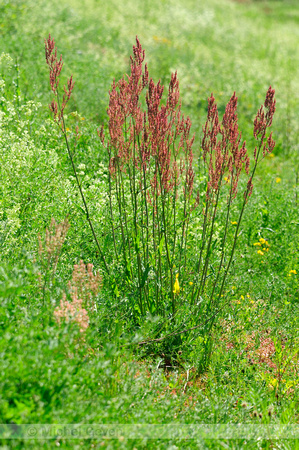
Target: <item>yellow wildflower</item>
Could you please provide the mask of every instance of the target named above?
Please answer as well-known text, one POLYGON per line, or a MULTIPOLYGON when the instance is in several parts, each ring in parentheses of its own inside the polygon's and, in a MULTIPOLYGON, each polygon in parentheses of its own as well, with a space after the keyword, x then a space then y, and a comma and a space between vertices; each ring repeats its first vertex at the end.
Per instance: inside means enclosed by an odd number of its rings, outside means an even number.
POLYGON ((259 240, 261 244, 265 244, 266 240, 264 238, 260 238, 259 240))
POLYGON ((237 222, 236 221, 232 221, 231 224, 233 225, 237 225, 237 222))
POLYGON ((255 246, 259 246, 263 245, 259 242, 252 244, 255 246))
POLYGON ((280 183, 281 182, 281 178, 280 177, 276 177, 276 181, 275 179, 276 183, 280 183))
POLYGON ((278 380, 275 378, 271 378, 270 383, 270 387, 276 387, 278 384, 278 380))
POLYGON ((169 45, 171 44, 171 41, 168 39, 163 37, 159 37, 155 35, 156 36, 153 36, 154 41, 158 42, 159 43, 163 43, 169 45))
POLYGON ((244 296, 242 294, 241 296, 241 300, 244 300, 244 296))
POLYGON ((191 287, 193 284, 193 282, 190 281, 189 284, 191 287))
POLYGON ((176 274, 176 280, 175 280, 173 293, 175 294, 179 294, 180 290, 180 288, 178 278, 179 274, 176 274))
POLYGON ((292 271, 291 269, 289 273, 291 274, 295 274, 296 276, 297 272, 297 271, 292 269, 292 271))
POLYGON ((264 254, 261 250, 258 250, 257 253, 261 255, 265 255, 264 254))
POLYGON ((171 43, 171 41, 170 40, 166 38, 163 38, 161 39, 163 43, 170 45, 171 43))

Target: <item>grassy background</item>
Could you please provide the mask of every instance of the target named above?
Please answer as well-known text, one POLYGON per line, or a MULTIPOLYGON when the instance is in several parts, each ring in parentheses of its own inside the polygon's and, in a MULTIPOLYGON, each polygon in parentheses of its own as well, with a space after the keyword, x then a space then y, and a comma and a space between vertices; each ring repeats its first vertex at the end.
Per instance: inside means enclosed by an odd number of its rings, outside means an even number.
POLYGON ((43 99, 47 92, 47 69, 43 60, 43 39, 51 32, 65 60, 65 74, 73 73, 76 83, 75 106, 81 114, 102 121, 105 116, 109 88, 113 77, 117 79, 128 70, 128 57, 137 34, 145 50, 150 71, 155 80, 161 77, 163 84, 168 84, 171 72, 177 70, 181 82, 182 100, 185 111, 192 116, 195 127, 199 127, 203 120, 207 97, 212 90, 223 108, 233 91, 237 92, 240 99, 242 113, 247 110, 246 119, 250 120, 255 114, 269 84, 275 88, 278 102, 278 111, 276 117, 276 129, 292 134, 295 124, 287 123, 290 119, 288 112, 294 119, 298 111, 298 69, 299 63, 298 36, 298 8, 295 0, 246 2, 240 3, 226 0, 196 1, 188 0, 183 3, 172 1, 101 2, 94 0, 87 0, 83 3, 75 0, 69 1, 35 2, 18 0, 6 2, 2 5, 1 42, 2 51, 8 52, 20 66, 20 78, 24 99, 43 99))
POLYGON ((223 0, 175 2, 171 1, 102 2, 94 0, 53 2, 13 0, 2 3, 0 33, 2 51, 7 52, 13 57, 16 67, 10 75, 16 91, 21 88, 23 100, 33 99, 41 101, 45 109, 49 99, 47 69, 44 60, 43 40, 51 32, 65 61, 64 72, 65 77, 72 73, 76 82, 71 108, 96 123, 105 123, 109 89, 113 78, 118 79, 129 70, 129 55, 137 34, 145 50, 151 76, 156 80, 161 79, 163 84, 168 84, 171 72, 177 70, 180 81, 183 111, 191 117, 199 145, 201 128, 206 116, 207 98, 213 91, 221 112, 235 90, 239 99, 240 123, 247 141, 252 139, 252 121, 269 85, 276 89, 277 109, 275 120, 276 155, 281 155, 283 161, 275 166, 276 174, 294 178, 293 165, 285 161, 294 153, 298 154, 298 95, 299 90, 298 7, 296 0, 274 1, 249 1, 243 2, 223 0))
MULTIPOLYGON (((0 347, 3 369, 0 374, 0 418, 3 423, 73 423, 77 422, 134 423, 205 422, 298 423, 298 277, 287 277, 290 270, 299 269, 298 252, 299 232, 298 197, 299 29, 299 6, 297 0, 273 1, 186 0, 182 1, 126 1, 66 0, 60 1, 4 0, 0 5, 0 52, 9 53, 13 62, 0 64, 0 78, 5 79, 4 100, 0 99, 1 200, 0 347), (51 123, 47 105, 51 100, 43 42, 50 32, 64 59, 62 82, 72 73, 76 84, 68 112, 76 111, 86 120, 78 120, 82 133, 76 162, 85 164, 87 173, 101 191, 104 182, 101 177, 106 159, 96 135, 96 128, 107 119, 108 90, 114 77, 117 81, 129 68, 129 56, 137 34, 145 50, 151 77, 167 85, 172 71, 177 70, 180 81, 183 112, 191 117, 196 137, 195 153, 199 154, 201 131, 207 111, 207 98, 213 91, 221 113, 234 90, 239 98, 239 116, 244 138, 252 144, 252 122, 270 84, 276 89, 277 109, 273 126, 274 138, 277 142, 273 157, 266 159, 259 169, 254 192, 245 217, 238 252, 240 256, 230 291, 230 308, 215 332, 215 348, 210 371, 199 379, 191 378, 185 395, 188 368, 191 372, 197 357, 197 348, 182 356, 181 366, 169 374, 160 369, 164 361, 147 355, 145 364, 134 346, 128 345, 133 339, 140 340, 151 331, 151 322, 135 338, 118 325, 106 289, 100 295, 101 310, 94 328, 88 330, 86 346, 78 349, 76 331, 60 328, 52 321, 42 330, 36 266, 37 233, 43 233, 52 216, 61 221, 69 213, 71 226, 61 259, 57 279, 50 296, 50 312, 67 283, 74 263, 81 258, 101 268, 83 215, 64 147, 58 132, 51 123), (268 366, 250 363, 245 351, 251 338, 258 349, 258 336, 264 333, 278 344, 283 339, 286 353, 275 355, 275 364, 282 365, 288 355, 292 356, 277 398, 273 389, 274 377, 268 366), (269 240, 271 247, 263 264, 252 244, 262 236, 269 240), (41 103, 41 107, 24 106, 30 100, 41 103)), ((190 442, 190 448, 257 448, 296 448, 296 443, 263 442, 190 442)), ((122 442, 114 441, 103 446, 109 448, 187 448, 183 442, 122 442)), ((3 448, 51 448, 56 443, 3 442, 3 448)), ((102 227, 101 207, 96 205, 92 209, 98 230, 102 227)), ((79 442, 59 442, 62 447, 83 447, 79 442)), ((83 444, 88 448, 102 446, 95 440, 83 444)), ((68 126, 74 126, 76 119, 69 116, 68 126)), ((88 199, 92 202, 94 193, 87 190, 88 199)))

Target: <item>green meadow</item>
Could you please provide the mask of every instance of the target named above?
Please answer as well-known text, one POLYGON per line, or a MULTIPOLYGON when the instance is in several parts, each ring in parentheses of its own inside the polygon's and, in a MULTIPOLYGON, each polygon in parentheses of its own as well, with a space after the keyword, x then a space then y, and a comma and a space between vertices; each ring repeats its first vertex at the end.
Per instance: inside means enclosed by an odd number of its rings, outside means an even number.
MULTIPOLYGON (((210 424, 269 426, 299 424, 299 309, 299 3, 295 0, 126 0, 84 0, 1 0, 0 11, 0 424, 39 424, 170 425, 179 430, 183 425, 210 424), (145 53, 144 63, 138 50, 136 35, 145 53), (45 39, 50 53, 45 61, 45 39), (51 47, 54 38, 58 56, 51 47), (159 85, 165 89, 159 98, 159 85), (62 53, 63 67, 58 65, 62 53), (271 96, 274 88, 276 105, 271 96)), ((260 436, 258 440, 246 437, 181 439, 156 435, 129 438, 125 433, 114 440, 91 435, 88 439, 70 439, 58 435, 51 439, 6 439, 0 428, 0 448, 175 449, 180 448, 299 449, 298 439, 260 436)))

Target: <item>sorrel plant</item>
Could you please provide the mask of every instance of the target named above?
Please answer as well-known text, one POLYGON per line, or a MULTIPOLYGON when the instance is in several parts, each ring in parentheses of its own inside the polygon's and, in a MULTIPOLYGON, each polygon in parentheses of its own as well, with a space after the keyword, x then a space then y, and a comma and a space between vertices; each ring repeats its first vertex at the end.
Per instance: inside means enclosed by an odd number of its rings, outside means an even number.
POLYGON ((267 129, 271 126, 275 108, 274 90, 269 87, 264 104, 259 110, 254 121, 254 136, 257 142, 252 163, 238 127, 237 98, 235 92, 228 103, 222 121, 219 120, 217 107, 213 93, 209 99, 207 120, 204 126, 201 150, 197 149, 196 154, 201 154, 207 170, 202 182, 198 182, 199 173, 193 162, 194 137, 191 133, 191 119, 182 115, 177 73, 172 74, 168 90, 163 98, 164 87, 150 79, 147 66, 144 62, 145 54, 137 37, 131 58, 130 73, 112 84, 108 112, 108 133, 102 128, 98 132, 101 142, 109 157, 107 192, 109 198, 106 236, 111 237, 111 246, 104 253, 90 216, 82 188, 79 182, 68 141, 63 114, 65 106, 72 93, 73 83, 71 76, 60 102, 58 87, 63 58, 58 59, 54 42, 50 35, 46 42, 46 60, 50 70, 50 84, 55 97, 50 106, 56 121, 63 133, 88 220, 107 275, 118 283, 120 294, 129 298, 129 308, 133 316, 139 320, 148 313, 174 319, 183 304, 190 310, 189 325, 197 325, 199 317, 209 318, 208 334, 218 313, 226 304, 225 287, 234 257, 243 214, 253 188, 253 180, 257 166, 267 153, 272 151, 275 144, 271 134, 267 137, 267 129), (231 224, 232 204, 237 196, 242 171, 247 179, 238 219, 231 224), (225 204, 225 220, 218 210, 225 204), (214 245, 218 242, 217 253, 214 245))
POLYGON ((68 220, 66 219, 61 223, 57 223, 53 217, 49 228, 46 228, 44 240, 39 234, 38 237, 38 264, 40 268, 39 276, 41 293, 42 292, 43 303, 44 307, 47 294, 50 290, 54 279, 60 254, 69 228, 68 220))
POLYGON ((56 320, 59 324, 63 321, 67 322, 74 322, 78 324, 81 332, 82 333, 88 328, 91 316, 96 312, 96 306, 95 299, 99 291, 101 282, 100 274, 93 274, 93 265, 89 264, 85 265, 82 259, 79 264, 75 264, 72 276, 72 280, 68 283, 69 290, 69 294, 71 301, 67 300, 66 293, 63 293, 63 297, 60 302, 60 305, 55 308, 54 315, 56 320))

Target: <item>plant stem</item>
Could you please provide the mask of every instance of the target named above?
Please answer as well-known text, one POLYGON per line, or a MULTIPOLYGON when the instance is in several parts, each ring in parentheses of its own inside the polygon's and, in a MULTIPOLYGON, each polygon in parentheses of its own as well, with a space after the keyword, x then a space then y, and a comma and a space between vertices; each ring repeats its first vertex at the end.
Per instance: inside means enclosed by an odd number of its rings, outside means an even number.
POLYGON ((213 286, 212 292, 210 298, 210 304, 211 304, 215 290, 216 287, 219 279, 223 263, 225 251, 225 247, 227 234, 230 211, 230 210, 232 199, 233 180, 233 176, 232 174, 231 180, 230 193, 229 200, 227 208, 226 222, 224 235, 222 243, 222 249, 221 260, 218 268, 218 272, 215 280, 213 286))
MULTIPOLYGON (((86 215, 87 220, 91 230, 102 261, 103 261, 106 272, 110 275, 110 271, 105 259, 102 249, 100 245, 91 220, 88 207, 79 180, 70 148, 66 132, 65 122, 63 114, 62 115, 62 126, 63 124, 62 131, 64 136, 69 157, 71 161, 72 168, 75 176, 76 181, 81 197, 84 207, 86 215)), ((57 102, 60 110, 59 100, 59 97, 57 93, 57 102)))
MULTIPOLYGON (((225 271, 221 286, 220 291, 218 295, 218 303, 220 299, 223 292, 226 279, 232 262, 236 246, 238 235, 240 225, 244 211, 250 191, 250 187, 247 183, 247 188, 244 195, 244 198, 239 218, 234 237, 234 240, 232 249, 229 261, 225 271)), ((254 176, 258 163, 259 156, 264 139, 265 135, 265 131, 262 136, 261 140, 256 157, 255 162, 255 164, 250 178, 251 182, 254 176)))

